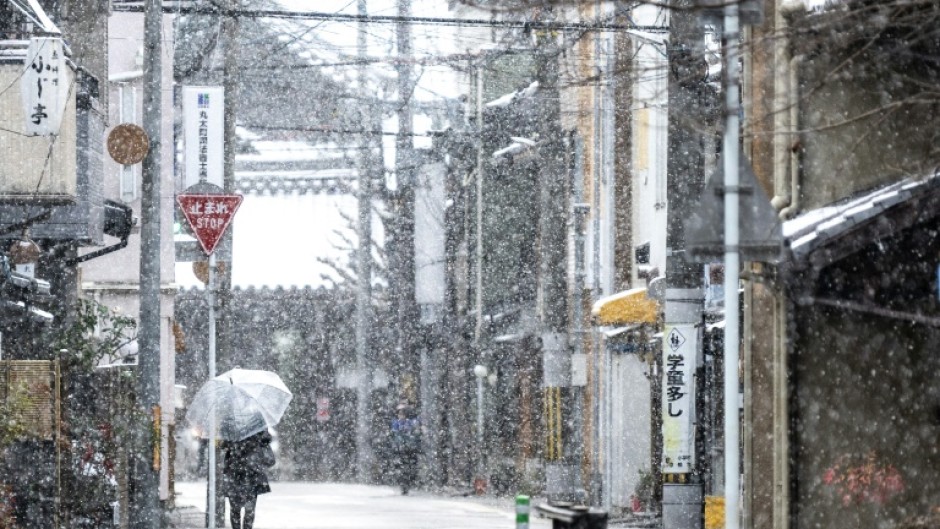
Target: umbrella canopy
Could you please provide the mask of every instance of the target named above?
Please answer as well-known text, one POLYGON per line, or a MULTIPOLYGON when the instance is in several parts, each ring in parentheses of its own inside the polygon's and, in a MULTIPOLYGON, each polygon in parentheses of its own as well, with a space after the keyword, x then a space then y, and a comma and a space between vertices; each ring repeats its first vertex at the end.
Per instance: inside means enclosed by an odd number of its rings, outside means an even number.
POLYGON ((199 429, 202 436, 207 437, 210 426, 210 418, 214 412, 216 420, 216 434, 219 439, 230 441, 239 441, 278 424, 292 399, 292 394, 276 373, 260 370, 249 370, 236 368, 211 379, 202 386, 193 399, 186 414, 187 419, 191 425, 199 429))

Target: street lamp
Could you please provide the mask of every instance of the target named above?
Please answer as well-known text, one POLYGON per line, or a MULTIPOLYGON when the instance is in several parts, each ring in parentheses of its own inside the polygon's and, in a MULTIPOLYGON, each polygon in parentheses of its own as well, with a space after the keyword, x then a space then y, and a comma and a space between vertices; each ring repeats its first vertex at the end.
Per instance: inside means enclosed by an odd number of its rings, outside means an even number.
POLYGON ((477 381, 477 440, 479 453, 478 454, 478 475, 474 482, 474 489, 479 494, 485 493, 486 485, 484 458, 484 443, 483 402, 484 380, 488 374, 488 369, 482 365, 477 365, 472 369, 477 381))

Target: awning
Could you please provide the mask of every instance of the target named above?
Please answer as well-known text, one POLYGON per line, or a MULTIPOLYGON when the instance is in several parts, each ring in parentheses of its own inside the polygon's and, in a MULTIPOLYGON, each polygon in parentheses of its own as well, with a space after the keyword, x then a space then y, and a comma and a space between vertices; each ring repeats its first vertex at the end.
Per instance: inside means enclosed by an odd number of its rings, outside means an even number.
POLYGON ((657 301, 647 298, 647 288, 635 288, 602 298, 595 302, 592 309, 592 314, 595 318, 596 323, 600 325, 626 325, 634 323, 655 323, 658 319, 660 309, 657 301))

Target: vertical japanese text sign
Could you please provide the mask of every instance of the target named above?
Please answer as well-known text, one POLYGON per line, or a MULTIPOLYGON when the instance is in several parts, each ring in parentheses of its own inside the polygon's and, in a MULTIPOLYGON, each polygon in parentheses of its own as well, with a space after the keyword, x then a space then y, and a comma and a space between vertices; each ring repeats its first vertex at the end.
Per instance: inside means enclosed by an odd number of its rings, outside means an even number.
POLYGON ((184 158, 185 162, 184 189, 199 183, 210 183, 223 188, 223 151, 224 129, 223 119, 224 111, 224 92, 222 87, 209 87, 187 86, 183 88, 184 158))
POLYGON ((665 327, 663 349, 663 383, 662 410, 663 422, 662 426, 663 440, 663 473, 685 474, 691 472, 694 462, 694 441, 695 385, 694 376, 697 359, 698 330, 694 324, 680 324, 665 327))
POLYGON ((26 134, 43 136, 58 133, 67 101, 69 88, 62 42, 61 38, 42 38, 31 38, 27 52, 25 65, 21 79, 21 90, 25 119, 25 130, 26 134))

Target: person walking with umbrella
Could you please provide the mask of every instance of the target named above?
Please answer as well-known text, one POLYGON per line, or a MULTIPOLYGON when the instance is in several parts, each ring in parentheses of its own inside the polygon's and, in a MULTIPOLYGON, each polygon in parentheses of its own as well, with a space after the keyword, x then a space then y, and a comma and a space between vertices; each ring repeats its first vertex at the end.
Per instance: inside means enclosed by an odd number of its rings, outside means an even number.
POLYGON ((292 398, 292 394, 277 374, 267 371, 236 368, 208 380, 194 396, 186 415, 188 422, 207 436, 210 456, 207 485, 209 527, 215 523, 215 505, 217 489, 230 499, 233 529, 252 529, 257 495, 271 491, 264 470, 275 463, 268 429, 276 426, 283 416, 292 398), (223 441, 225 452, 223 482, 221 487, 216 487, 216 482, 213 447, 217 438, 223 441))
POLYGON ((275 464, 275 455, 271 446, 272 436, 266 430, 241 441, 224 443, 223 448, 224 452, 222 488, 222 494, 229 499, 232 529, 252 529, 255 515, 257 496, 271 491, 265 470, 275 464))

